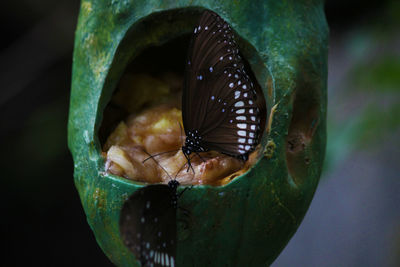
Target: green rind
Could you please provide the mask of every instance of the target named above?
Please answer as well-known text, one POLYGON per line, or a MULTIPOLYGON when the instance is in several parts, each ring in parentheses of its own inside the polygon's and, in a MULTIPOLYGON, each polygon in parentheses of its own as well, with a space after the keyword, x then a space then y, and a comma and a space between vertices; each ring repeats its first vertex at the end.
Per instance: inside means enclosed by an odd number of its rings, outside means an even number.
POLYGON ((249 46, 246 55, 267 98, 268 109, 278 103, 269 135, 264 135, 262 144, 272 141, 275 145, 273 153, 259 160, 249 172, 223 187, 197 186, 185 192, 178 203, 192 212, 188 231, 178 227, 179 237, 177 252, 177 266, 258 266, 271 264, 295 232, 308 208, 318 183, 325 151, 326 135, 326 85, 328 28, 325 20, 322 1, 274 1, 166 1, 93 0, 82 1, 75 40, 71 100, 68 132, 69 146, 74 158, 75 168, 74 177, 88 221, 100 246, 113 263, 119 266, 137 266, 133 256, 123 245, 119 235, 118 223, 120 210, 124 200, 143 185, 106 174, 97 132, 102 119, 102 112, 128 62, 144 48, 152 44, 160 44, 175 36, 191 31, 199 8, 207 8, 220 14, 236 31, 249 46), (312 137, 300 154, 294 156, 295 162, 288 173, 286 147, 289 128, 293 115, 293 105, 296 95, 305 95, 306 102, 316 108, 319 122, 312 137), (171 24, 158 20, 166 14, 173 17, 180 17, 181 21, 171 24), (307 166, 297 161, 306 157, 310 160, 307 166))

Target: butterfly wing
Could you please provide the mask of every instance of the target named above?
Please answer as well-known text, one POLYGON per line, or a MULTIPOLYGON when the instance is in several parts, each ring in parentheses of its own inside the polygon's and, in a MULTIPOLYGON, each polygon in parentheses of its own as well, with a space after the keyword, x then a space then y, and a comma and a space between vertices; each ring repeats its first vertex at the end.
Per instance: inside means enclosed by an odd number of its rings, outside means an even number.
POLYGON ((142 266, 175 266, 176 242, 177 234, 176 229, 177 225, 176 220, 176 209, 172 206, 171 189, 166 185, 150 185, 135 191, 124 204, 120 216, 120 230, 121 236, 125 244, 142 264, 142 266))
POLYGON ((186 69, 182 108, 183 106, 183 121, 186 134, 192 130, 197 130, 202 138, 202 145, 209 149, 236 156, 248 153, 253 150, 258 141, 260 114, 256 101, 257 95, 252 82, 245 69, 243 60, 240 55, 238 46, 235 41, 234 33, 229 25, 215 13, 205 10, 200 19, 199 24, 195 29, 191 44, 186 69))

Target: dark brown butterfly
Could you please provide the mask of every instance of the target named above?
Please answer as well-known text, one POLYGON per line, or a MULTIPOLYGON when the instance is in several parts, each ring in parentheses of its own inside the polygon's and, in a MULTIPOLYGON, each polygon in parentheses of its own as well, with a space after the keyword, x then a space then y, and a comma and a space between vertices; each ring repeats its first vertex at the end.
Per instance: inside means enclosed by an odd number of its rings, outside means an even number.
POLYGON ((159 184, 157 185, 150 185, 137 190, 129 198, 124 204, 120 214, 120 233, 125 245, 126 245, 140 262, 142 266, 175 266, 177 234, 177 203, 178 199, 177 188, 180 184, 176 180, 172 180, 166 185, 159 184))
POLYGON ((190 164, 189 154, 206 151, 213 150, 246 160, 250 152, 254 150, 258 143, 260 128, 260 111, 256 104, 257 94, 252 81, 246 72, 244 62, 241 56, 233 31, 226 21, 216 14, 210 11, 205 11, 201 16, 198 24, 195 28, 191 42, 185 74, 182 103, 183 121, 186 139, 182 150, 190 164))

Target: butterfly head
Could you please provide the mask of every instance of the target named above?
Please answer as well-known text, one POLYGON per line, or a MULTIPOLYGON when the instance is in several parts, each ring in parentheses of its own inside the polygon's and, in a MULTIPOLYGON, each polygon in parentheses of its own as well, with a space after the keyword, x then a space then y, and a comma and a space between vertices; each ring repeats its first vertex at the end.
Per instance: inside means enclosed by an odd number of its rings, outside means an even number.
POLYGON ((168 187, 175 192, 176 192, 177 187, 181 184, 175 179, 171 180, 168 182, 168 187))

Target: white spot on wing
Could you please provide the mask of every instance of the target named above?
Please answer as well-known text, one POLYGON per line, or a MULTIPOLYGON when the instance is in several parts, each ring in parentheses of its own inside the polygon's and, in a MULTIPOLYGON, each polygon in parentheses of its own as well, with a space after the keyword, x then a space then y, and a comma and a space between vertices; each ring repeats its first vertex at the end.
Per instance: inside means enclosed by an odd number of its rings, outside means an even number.
POLYGON ((237 127, 241 129, 246 129, 247 128, 247 124, 245 123, 239 123, 238 122, 237 127))
POLYGON ((246 139, 244 138, 239 138, 238 141, 240 143, 245 143, 246 139))
POLYGON ((232 83, 230 83, 229 86, 231 88, 233 88, 234 84, 232 83))
POLYGON ((240 109, 236 111, 236 114, 243 114, 245 111, 245 109, 240 109))
POLYGON ((243 101, 239 101, 235 103, 234 106, 236 107, 240 107, 244 106, 244 102, 243 101))
POLYGON ((244 116, 238 116, 237 115, 236 120, 246 120, 246 117, 244 116))
POLYGON ((235 99, 239 98, 240 94, 240 91, 235 91, 235 99))
POLYGON ((256 129, 256 125, 251 125, 251 130, 255 130, 256 129))
POLYGON ((236 132, 238 133, 237 134, 240 136, 246 136, 246 131, 240 130, 236 132))

